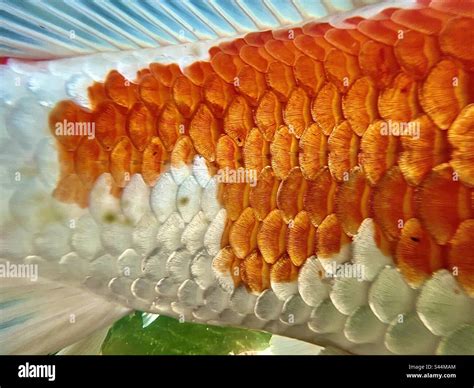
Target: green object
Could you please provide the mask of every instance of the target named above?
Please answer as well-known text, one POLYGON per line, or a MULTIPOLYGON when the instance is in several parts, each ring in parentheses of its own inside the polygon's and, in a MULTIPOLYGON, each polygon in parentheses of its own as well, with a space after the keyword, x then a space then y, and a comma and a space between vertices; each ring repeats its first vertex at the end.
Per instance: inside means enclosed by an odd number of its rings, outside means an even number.
POLYGON ((175 319, 163 316, 159 316, 155 321, 143 329, 142 313, 136 312, 115 323, 109 332, 102 346, 102 353, 108 355, 118 354, 125 355, 226 355, 232 353, 236 354, 248 351, 262 350, 268 347, 271 334, 255 331, 233 328, 210 326, 186 322, 182 323, 175 319))

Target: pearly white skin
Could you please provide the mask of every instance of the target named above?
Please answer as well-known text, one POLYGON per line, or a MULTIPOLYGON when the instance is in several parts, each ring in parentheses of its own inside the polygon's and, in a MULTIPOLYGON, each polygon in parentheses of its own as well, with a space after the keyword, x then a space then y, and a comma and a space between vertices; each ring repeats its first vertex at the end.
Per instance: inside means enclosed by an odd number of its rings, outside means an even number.
MULTIPOLYGON (((147 187, 139 173, 134 175, 119 199, 109 194, 112 178, 108 173, 99 177, 92 188, 89 207, 83 210, 76 205, 60 203, 51 196, 59 173, 56 148, 47 126, 47 116, 57 101, 68 97, 88 109, 86 87, 94 80, 103 80, 108 71, 126 62, 123 55, 99 55, 92 57, 31 64, 14 61, 0 68, 0 77, 11 84, 0 93, 0 181, 2 188, 0 199, 0 262, 38 264, 38 276, 116 302, 124 307, 173 316, 191 321, 262 329, 355 353, 449 353, 467 351, 463 344, 472 339, 474 299, 465 294, 452 275, 441 271, 415 291, 407 284, 394 265, 393 259, 384 255, 376 246, 372 219, 364 220, 352 242, 333 258, 309 258, 301 268, 298 281, 291 284, 272 283, 271 288, 256 296, 242 287, 222 287, 229 282, 212 269, 212 261, 220 249, 226 214, 217 198, 217 183, 210 176, 202 157, 197 155, 191 166, 164 172, 153 187, 147 187), (332 262, 362 266, 363 279, 331 277, 333 269, 332 262), (456 287, 457 293, 446 292, 446 286, 456 287), (315 276, 320 269, 325 277, 315 276)), ((177 62, 186 54, 196 60, 204 57, 209 44, 181 47, 170 50, 147 50, 131 53, 138 69, 153 61, 177 62)))

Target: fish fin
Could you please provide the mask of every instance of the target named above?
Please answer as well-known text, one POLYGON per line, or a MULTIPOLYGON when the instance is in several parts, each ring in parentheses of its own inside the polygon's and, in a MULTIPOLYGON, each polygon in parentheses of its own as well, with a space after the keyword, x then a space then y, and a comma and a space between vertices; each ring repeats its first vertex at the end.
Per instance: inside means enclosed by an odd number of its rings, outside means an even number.
POLYGON ((277 335, 272 335, 270 342, 270 354, 277 355, 318 355, 325 349, 322 347, 314 344, 291 338, 277 335))
POLYGON ((159 316, 159 314, 147 313, 143 313, 142 316, 142 327, 145 328, 147 327, 155 321, 159 316))
MULTIPOLYGON (((9 41, 2 44, 3 56, 43 59, 49 58, 77 56, 100 51, 110 52, 119 49, 128 52, 139 47, 147 49, 155 47, 168 47, 215 39, 226 39, 256 30, 280 29, 286 25, 327 18, 342 11, 355 10, 364 5, 373 4, 375 0, 326 0, 322 1, 275 2, 249 1, 244 2, 234 1, 212 2, 177 1, 165 2, 125 2, 118 4, 111 2, 107 6, 86 2, 76 2, 73 7, 68 6, 60 7, 39 6, 32 9, 22 2, 12 1, 2 2, 2 9, 9 21, 3 28, 9 41), (58 16, 61 20, 64 30, 68 32, 70 39, 51 39, 51 31, 57 29, 58 16), (78 11, 90 15, 91 19, 83 19, 77 20, 75 16, 78 11), (130 22, 125 30, 122 22, 124 13, 130 22), (96 40, 97 36, 107 36, 98 45, 96 40), (15 19, 18 14, 22 14, 22 19, 15 19), (105 17, 104 9, 110 17, 105 17), (73 39, 77 35, 81 39, 73 39), (44 29, 36 28, 43 25, 44 29), (180 15, 178 21, 175 15, 180 15), (145 33, 143 26, 147 26, 145 33)), ((127 65, 136 59, 130 54, 127 65)), ((398 0, 397 5, 408 2, 398 0)))
POLYGON ((132 310, 106 300, 78 287, 66 286, 56 282, 41 280, 34 282, 26 279, 6 278, 0 284, 0 354, 46 354, 56 352, 108 326, 132 310))
POLYGON ((56 354, 59 355, 101 355, 101 348, 111 326, 107 326, 102 328, 95 331, 95 332, 81 340, 73 344, 68 346, 56 354))
POLYGON ((351 353, 345 351, 339 348, 332 346, 328 346, 321 351, 320 355, 328 356, 331 355, 350 355, 351 353))

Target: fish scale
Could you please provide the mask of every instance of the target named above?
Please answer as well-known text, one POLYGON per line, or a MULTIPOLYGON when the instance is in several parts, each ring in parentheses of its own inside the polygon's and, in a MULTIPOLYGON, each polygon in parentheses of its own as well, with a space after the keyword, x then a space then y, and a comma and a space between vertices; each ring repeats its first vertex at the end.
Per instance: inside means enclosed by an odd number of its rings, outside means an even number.
MULTIPOLYGON (((55 102, 49 117, 50 130, 28 136, 56 138, 50 144, 54 151, 44 168, 39 164, 39 178, 53 170, 59 180, 46 183, 35 177, 11 194, 1 258, 38 263, 46 278, 56 278, 59 269, 70 277, 63 279, 130 308, 173 316, 184 320, 256 328, 357 354, 449 353, 459 351, 459 342, 471 341, 474 318, 474 275, 472 271, 473 201, 473 155, 472 114, 474 82, 472 49, 458 44, 467 39, 472 20, 472 3, 420 2, 416 9, 388 9, 369 19, 349 18, 347 30, 321 21, 279 31, 254 33, 211 47, 209 60, 196 61, 184 69, 174 63, 153 63, 139 71, 133 81, 113 69, 102 81, 89 84, 89 110, 74 101, 55 102), (56 135, 55 124, 65 122, 94 122, 96 137, 56 135), (382 133, 389 123, 409 122, 420 126, 419 138, 382 133), (254 172, 257 180, 225 181, 221 174, 224 170, 254 172), (363 273, 362 278, 338 276, 336 268, 363 273)), ((13 66, 6 71, 21 75, 13 66)), ((10 137, 17 137, 10 124, 10 137)))

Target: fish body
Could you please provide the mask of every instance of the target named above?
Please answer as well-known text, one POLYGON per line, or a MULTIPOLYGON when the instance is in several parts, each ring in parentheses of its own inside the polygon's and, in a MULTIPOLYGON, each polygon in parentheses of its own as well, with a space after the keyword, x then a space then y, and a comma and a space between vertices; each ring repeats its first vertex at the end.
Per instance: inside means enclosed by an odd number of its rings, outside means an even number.
POLYGON ((3 189, 0 250, 3 278, 0 287, 0 352, 5 353, 36 353, 56 351, 104 328, 134 309, 195 322, 257 329, 318 344, 334 352, 361 354, 474 353, 474 46, 466 45, 474 32, 473 1, 434 1, 383 3, 370 11, 340 15, 326 21, 309 21, 296 26, 245 34, 235 38, 141 51, 137 54, 106 54, 116 62, 106 63, 101 55, 36 63, 9 61, 3 68, 2 107, 6 124, 2 146, 3 189), (13 341, 13 333, 31 333, 13 341))

